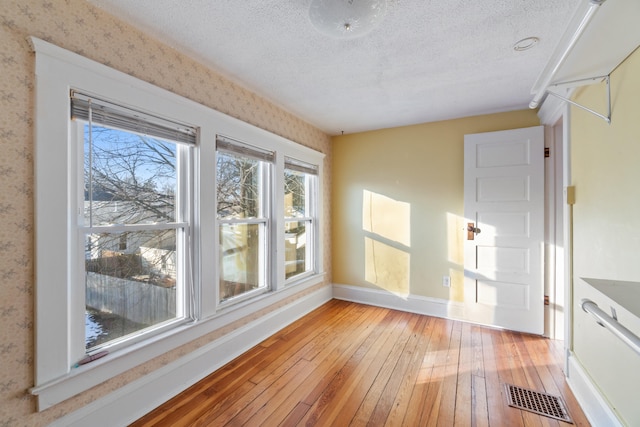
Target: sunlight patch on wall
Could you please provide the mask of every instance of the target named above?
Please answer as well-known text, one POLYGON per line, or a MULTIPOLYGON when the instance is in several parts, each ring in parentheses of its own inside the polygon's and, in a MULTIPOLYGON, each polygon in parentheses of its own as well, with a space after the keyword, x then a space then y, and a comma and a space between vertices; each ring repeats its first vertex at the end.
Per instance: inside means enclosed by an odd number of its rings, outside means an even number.
POLYGON ((406 295, 410 293, 410 255, 409 250, 411 243, 411 205, 371 191, 363 190, 362 228, 365 233, 365 277, 366 281, 390 292, 406 295))
POLYGON ((409 294, 410 288, 410 255, 404 251, 368 237, 365 237, 365 280, 390 292, 402 294, 409 294))
POLYGON ((362 222, 364 230, 405 246, 411 247, 411 207, 409 203, 398 201, 380 194, 372 192, 367 190, 363 190, 363 205, 362 222))
POLYGON ((451 213, 447 213, 447 224, 448 258, 449 262, 462 266, 464 263, 464 251, 463 242, 466 235, 465 228, 465 219, 459 216, 451 213))

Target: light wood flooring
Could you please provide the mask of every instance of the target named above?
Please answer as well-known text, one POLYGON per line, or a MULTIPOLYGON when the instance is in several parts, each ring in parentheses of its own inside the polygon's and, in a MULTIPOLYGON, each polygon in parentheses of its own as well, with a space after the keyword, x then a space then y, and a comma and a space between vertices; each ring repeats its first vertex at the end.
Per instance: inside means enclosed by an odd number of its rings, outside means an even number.
POLYGON ((589 424, 566 383, 562 371, 562 343, 535 336, 477 326, 465 323, 336 300, 332 300, 284 329, 137 421, 133 426, 390 426, 570 426, 566 423, 510 407, 505 402, 503 384, 507 383, 560 396, 564 399, 575 424, 581 426, 589 424))

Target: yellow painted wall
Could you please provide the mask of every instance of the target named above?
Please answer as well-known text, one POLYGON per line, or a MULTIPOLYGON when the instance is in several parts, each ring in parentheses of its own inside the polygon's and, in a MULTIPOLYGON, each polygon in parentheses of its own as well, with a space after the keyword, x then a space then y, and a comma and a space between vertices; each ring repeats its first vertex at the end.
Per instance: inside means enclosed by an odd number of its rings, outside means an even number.
MULTIPOLYGON (((640 358, 607 331, 601 328, 580 309, 579 302, 586 297, 591 297, 595 294, 580 277, 640 282, 640 228, 637 223, 640 212, 640 51, 636 51, 611 75, 612 113, 611 125, 588 113, 573 107, 570 120, 572 177, 576 190, 576 201, 573 218, 574 240, 574 350, 577 358, 620 416, 630 425, 640 425, 640 406, 638 402, 638 385, 640 381, 640 358)), ((575 100, 599 111, 606 111, 604 84, 585 88, 576 94, 575 100)), ((605 305, 602 310, 610 311, 605 305)))
POLYGON ((333 283, 386 290, 392 292, 459 301, 463 300, 463 155, 464 135, 468 134, 527 127, 539 125, 539 120, 534 111, 525 110, 495 114, 333 137, 332 213, 333 283), (452 288, 442 287, 442 278, 445 274, 452 277, 452 288))
MULTIPOLYGON (((35 36, 168 90, 239 119, 325 153, 325 174, 324 187, 328 190, 331 168, 331 144, 329 136, 300 119, 230 81, 217 73, 82 0, 54 0, 48 1, 0 0, 0 225, 0 357, 0 426, 41 426, 90 403, 232 331, 302 296, 301 292, 277 304, 243 318, 228 326, 136 367, 85 392, 42 412, 35 412, 35 399, 27 392, 34 384, 34 254, 33 187, 34 57, 26 36, 35 36)), ((322 238, 325 251, 324 267, 328 274, 325 283, 318 286, 329 286, 331 249, 329 219, 330 206, 329 193, 325 190, 324 207, 325 230, 322 238)))

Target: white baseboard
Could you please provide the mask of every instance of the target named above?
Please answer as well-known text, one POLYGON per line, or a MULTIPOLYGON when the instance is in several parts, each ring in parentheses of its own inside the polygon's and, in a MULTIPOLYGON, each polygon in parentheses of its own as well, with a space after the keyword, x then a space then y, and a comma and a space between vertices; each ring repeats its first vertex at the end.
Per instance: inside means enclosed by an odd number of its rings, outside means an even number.
POLYGON ((333 284, 333 298, 338 299, 382 307, 409 312, 437 317, 466 321, 464 304, 459 302, 453 302, 448 300, 432 298, 414 295, 397 295, 386 291, 347 285, 333 284))
POLYGON ((597 388, 573 353, 568 356, 567 371, 567 382, 590 423, 594 426, 622 427, 623 425, 597 388))
MULTIPOLYGON (((246 325, 219 339, 137 380, 132 382, 78 410, 55 421, 50 425, 55 427, 78 426, 107 427, 128 425, 213 372, 286 326, 333 298, 432 316, 465 321, 464 303, 412 295, 396 295, 385 291, 346 285, 335 284, 323 288, 246 325)), ((591 424, 595 426, 623 426, 575 357, 570 355, 567 364, 567 381, 591 424)))
POLYGON ((125 426, 136 420, 205 377, 291 323, 333 298, 331 286, 325 286, 319 290, 303 297, 256 320, 141 378, 132 382, 76 411, 55 421, 50 426, 83 426, 102 427, 125 426))

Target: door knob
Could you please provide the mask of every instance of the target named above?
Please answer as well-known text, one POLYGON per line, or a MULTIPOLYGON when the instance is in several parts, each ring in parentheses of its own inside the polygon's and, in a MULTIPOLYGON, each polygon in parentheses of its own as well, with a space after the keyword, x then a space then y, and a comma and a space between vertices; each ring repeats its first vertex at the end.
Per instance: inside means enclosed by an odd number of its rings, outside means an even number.
POLYGON ((476 227, 474 223, 468 223, 467 230, 468 234, 467 235, 467 239, 470 240, 474 240, 476 234, 479 234, 481 231, 481 229, 476 227))
POLYGON ((467 231, 472 232, 476 234, 479 234, 481 231, 482 230, 470 224, 467 231))

